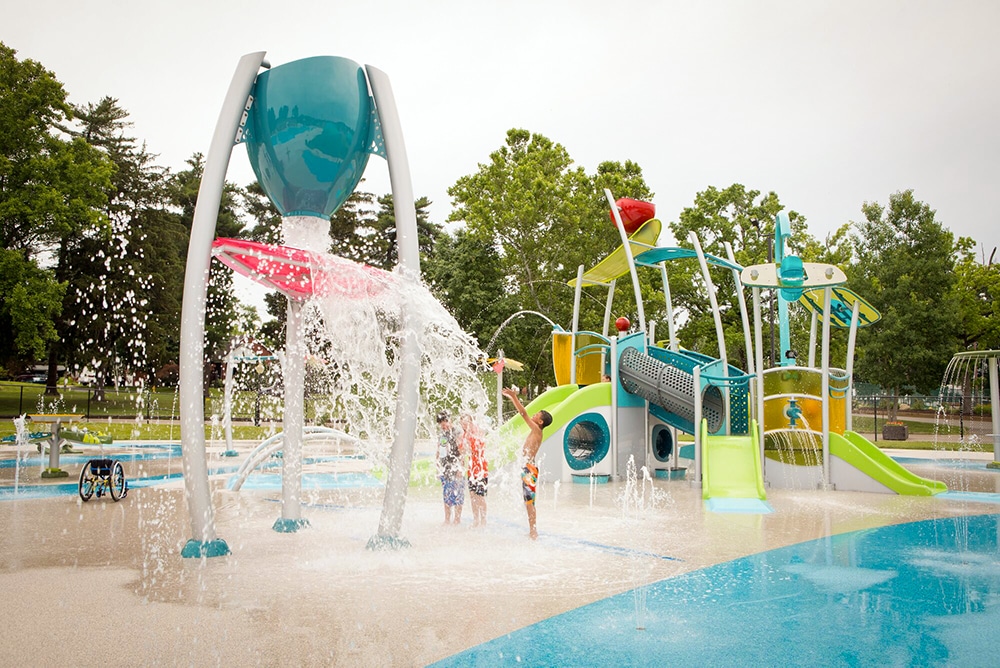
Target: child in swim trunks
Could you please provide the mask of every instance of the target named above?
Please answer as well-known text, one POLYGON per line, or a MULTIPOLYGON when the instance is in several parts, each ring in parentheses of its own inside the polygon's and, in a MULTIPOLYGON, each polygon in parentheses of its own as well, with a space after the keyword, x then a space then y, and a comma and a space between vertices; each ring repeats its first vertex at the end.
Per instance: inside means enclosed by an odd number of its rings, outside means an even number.
POLYGON ((439 476, 443 486, 443 496, 445 524, 460 524, 464 501, 464 478, 462 474, 461 457, 455 432, 450 422, 450 416, 446 413, 441 413, 436 417, 440 431, 437 458, 437 465, 439 476))
POLYGON ((535 499, 537 490, 538 470, 534 460, 542 441, 543 429, 552 423, 552 416, 546 411, 540 411, 530 417, 515 393, 511 388, 504 388, 503 393, 513 404, 518 413, 529 427, 529 433, 525 440, 522 450, 522 454, 525 463, 522 472, 522 486, 529 526, 529 537, 537 540, 535 499))

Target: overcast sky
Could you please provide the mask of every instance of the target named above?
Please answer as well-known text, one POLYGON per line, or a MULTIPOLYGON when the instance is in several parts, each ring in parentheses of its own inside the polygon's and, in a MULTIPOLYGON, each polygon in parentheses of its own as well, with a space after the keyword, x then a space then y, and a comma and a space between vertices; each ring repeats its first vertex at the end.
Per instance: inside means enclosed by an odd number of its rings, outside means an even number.
MULTIPOLYGON (((0 0, 0 41, 55 72, 75 104, 114 96, 132 116, 135 132, 164 165, 180 171, 193 152, 207 152, 222 101, 240 56, 264 49, 272 66, 314 55, 337 55, 380 68, 390 77, 400 112, 416 195, 433 199, 432 218, 442 224, 452 207, 446 190, 461 176, 475 172, 513 126, 540 133, 565 146, 572 158, 592 174, 602 160, 636 160, 655 194, 658 217, 669 223, 704 188, 739 182, 752 189, 776 192, 785 206, 806 216, 810 233, 821 239, 845 222, 860 220, 863 201, 886 202, 893 192, 912 188, 946 227, 991 249, 1000 244, 1000 85, 1000 1, 808 1, 502 0, 390 0, 274 2, 215 0, 55 2, 0 0)), ((379 194, 390 191, 385 161, 372 157, 365 188, 379 194)), ((244 186, 254 178, 243 148, 235 149, 228 178, 244 186)))

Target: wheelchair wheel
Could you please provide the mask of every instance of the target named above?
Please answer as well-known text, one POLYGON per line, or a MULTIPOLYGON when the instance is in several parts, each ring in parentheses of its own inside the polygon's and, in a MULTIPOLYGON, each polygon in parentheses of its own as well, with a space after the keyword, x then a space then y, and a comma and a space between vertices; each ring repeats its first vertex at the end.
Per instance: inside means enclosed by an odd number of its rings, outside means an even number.
POLYGON ((87 501, 93 496, 97 482, 97 477, 92 473, 90 463, 88 462, 84 464, 81 472, 79 482, 79 495, 83 501, 87 501))
POLYGON ((127 486, 123 468, 120 462, 115 462, 112 468, 110 476, 109 487, 110 494, 113 500, 117 501, 124 497, 126 493, 127 486))

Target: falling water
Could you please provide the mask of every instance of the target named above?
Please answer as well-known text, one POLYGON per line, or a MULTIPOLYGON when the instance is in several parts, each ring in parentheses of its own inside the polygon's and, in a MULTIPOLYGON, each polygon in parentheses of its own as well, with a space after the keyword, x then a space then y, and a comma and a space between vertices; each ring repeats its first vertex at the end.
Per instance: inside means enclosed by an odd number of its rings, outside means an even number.
MULTIPOLYGON (((644 466, 637 470, 634 457, 630 456, 626 465, 625 478, 625 487, 615 500, 622 512, 622 519, 633 535, 639 533, 636 526, 649 517, 653 510, 673 503, 673 499, 665 492, 655 487, 648 469, 644 466)), ((647 562, 648 556, 637 551, 631 551, 629 557, 629 570, 632 575, 636 630, 646 630, 647 597, 648 585, 645 584, 649 569, 647 562)))
MULTIPOLYGON (((491 405, 474 363, 481 353, 473 337, 464 332, 453 317, 421 282, 403 277, 397 272, 385 272, 327 255, 325 259, 342 269, 328 278, 319 294, 303 305, 304 339, 307 355, 306 382, 312 401, 312 414, 339 421, 347 432, 363 440, 362 449, 378 465, 387 464, 388 444, 394 440, 397 385, 403 361, 401 343, 405 337, 404 308, 418 315, 420 350, 420 399, 418 410, 418 432, 428 438, 437 432, 435 416, 441 410, 453 415, 469 412, 479 425, 490 424, 485 414, 491 405)), ((282 221, 286 240, 293 245, 318 252, 329 244, 328 230, 322 225, 300 225, 300 221, 287 218, 282 221)))
MULTIPOLYGON (((993 450, 993 440, 990 435, 993 430, 992 415, 996 398, 991 397, 989 370, 990 359, 999 355, 996 351, 971 351, 957 354, 950 360, 942 379, 935 425, 934 447, 939 450, 951 449, 947 442, 958 442, 958 453, 980 453, 993 450)), ((950 488, 968 491, 980 475, 973 469, 961 467, 956 470, 957 480, 947 481, 950 488)), ((969 457, 957 454, 960 459, 969 457)))
POLYGON ((29 442, 29 436, 26 425, 26 419, 25 415, 21 415, 13 419, 16 434, 15 479, 14 492, 16 496, 19 491, 19 484, 21 463, 26 456, 26 447, 29 442))
POLYGON ((789 489, 812 489, 822 481, 821 467, 823 463, 822 454, 822 434, 808 430, 808 424, 801 428, 770 431, 765 434, 765 448, 776 453, 778 463, 784 466, 772 467, 769 477, 772 483, 779 487, 789 489))
POLYGON ((531 315, 539 317, 547 322, 554 328, 559 327, 549 317, 539 312, 530 310, 523 310, 515 313, 510 316, 502 323, 498 327, 485 348, 487 354, 491 351, 498 337, 507 325, 515 319, 525 315, 531 315))

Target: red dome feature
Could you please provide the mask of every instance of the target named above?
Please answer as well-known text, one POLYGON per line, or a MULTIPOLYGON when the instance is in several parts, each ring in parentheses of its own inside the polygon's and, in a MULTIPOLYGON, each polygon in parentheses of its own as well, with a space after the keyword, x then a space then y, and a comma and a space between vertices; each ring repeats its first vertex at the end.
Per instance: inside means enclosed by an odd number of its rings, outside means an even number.
MULTIPOLYGON (((619 198, 615 203, 619 211, 626 233, 631 234, 637 230, 646 222, 655 217, 655 206, 653 203, 627 198, 619 198)), ((609 215, 613 223, 615 222, 613 210, 609 215)))
POLYGON ((631 324, 628 318, 623 316, 616 319, 615 324, 616 329, 621 333, 626 332, 630 328, 631 324))

